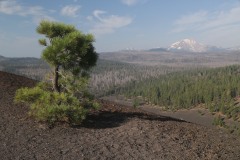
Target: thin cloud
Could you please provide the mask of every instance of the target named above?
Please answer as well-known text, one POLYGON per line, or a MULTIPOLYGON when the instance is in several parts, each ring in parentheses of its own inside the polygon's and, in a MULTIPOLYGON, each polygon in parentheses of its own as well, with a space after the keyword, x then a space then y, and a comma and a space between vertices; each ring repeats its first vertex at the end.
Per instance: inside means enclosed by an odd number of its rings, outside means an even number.
POLYGON ((33 22, 38 22, 42 19, 55 20, 54 18, 50 17, 47 13, 47 12, 43 7, 39 6, 25 6, 21 5, 14 0, 10 0, 6 1, 0 1, 0 13, 11 15, 26 16, 32 16, 33 18, 33 22))
POLYGON ((196 23, 200 23, 206 21, 208 14, 208 12, 204 11, 200 11, 189 15, 184 16, 183 15, 180 19, 176 20, 175 24, 180 25, 187 25, 191 24, 189 25, 196 23))
MULTIPOLYGON (((94 26, 90 31, 92 33, 96 35, 97 36, 105 34, 113 33, 115 30, 126 26, 132 23, 132 19, 130 17, 126 17, 115 15, 104 16, 106 15, 106 12, 101 10, 96 10, 93 12, 93 16, 91 18, 92 22, 94 19, 96 22, 94 26)), ((88 19, 90 19, 89 17, 88 19)))
POLYGON ((202 32, 200 36, 201 39, 205 39, 206 44, 210 44, 222 47, 230 47, 239 46, 240 38, 240 25, 236 25, 232 24, 234 25, 229 25, 216 28, 208 30, 202 32))
POLYGON ((219 27, 228 26, 228 25, 230 26, 234 24, 236 24, 240 25, 240 6, 233 8, 228 11, 220 11, 215 14, 212 15, 212 16, 205 24, 201 29, 206 29, 219 27))
POLYGON ((227 10, 220 10, 212 12, 203 11, 197 12, 187 15, 185 15, 174 21, 174 27, 172 31, 174 33, 181 33, 185 32, 190 33, 197 33, 207 42, 218 45, 222 44, 223 47, 229 46, 232 42, 232 45, 236 45, 240 42, 239 41, 236 43, 236 39, 238 40, 240 39, 239 34, 240 36, 240 6, 237 6, 227 10), (217 43, 220 42, 222 43, 217 43))
POLYGON ((135 5, 138 1, 139 0, 121 0, 123 4, 125 4, 129 6, 135 5))
POLYGON ((240 25, 240 6, 224 11, 218 11, 212 12, 202 11, 183 16, 176 20, 175 20, 174 24, 175 26, 173 30, 173 32, 193 31, 200 31, 217 28, 234 24, 236 24, 240 25))
POLYGON ((73 17, 77 17, 78 16, 77 13, 81 7, 80 5, 68 5, 64 7, 63 7, 61 11, 61 14, 65 16, 73 17))
POLYGON ((122 3, 128 6, 133 6, 137 4, 144 4, 150 1, 151 0, 121 0, 122 3))
POLYGON ((17 1, 0 1, 0 12, 6 14, 10 15, 13 14, 17 13, 21 13, 22 9, 23 10, 22 6, 19 5, 15 2, 17 1))
POLYGON ((0 1, 0 12, 6 14, 12 14, 20 12, 24 9, 21 7, 23 6, 17 5, 15 1, 0 1))

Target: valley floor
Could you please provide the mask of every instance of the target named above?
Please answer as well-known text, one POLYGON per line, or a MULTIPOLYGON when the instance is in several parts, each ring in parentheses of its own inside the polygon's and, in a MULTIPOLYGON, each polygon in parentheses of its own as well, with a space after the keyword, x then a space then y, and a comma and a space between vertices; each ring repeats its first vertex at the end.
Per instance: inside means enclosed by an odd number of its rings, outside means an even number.
MULTIPOLYGON (((216 127, 212 124, 214 117, 207 109, 206 109, 198 107, 197 108, 189 109, 183 109, 175 111, 172 111, 164 110, 162 107, 144 104, 141 105, 136 107, 138 108, 149 113, 165 116, 166 116, 182 120, 196 124, 199 124, 203 126, 210 127, 216 127)), ((107 96, 109 97, 104 97, 101 99, 113 102, 117 104, 129 106, 133 106, 133 104, 132 100, 124 98, 123 96, 107 96)))

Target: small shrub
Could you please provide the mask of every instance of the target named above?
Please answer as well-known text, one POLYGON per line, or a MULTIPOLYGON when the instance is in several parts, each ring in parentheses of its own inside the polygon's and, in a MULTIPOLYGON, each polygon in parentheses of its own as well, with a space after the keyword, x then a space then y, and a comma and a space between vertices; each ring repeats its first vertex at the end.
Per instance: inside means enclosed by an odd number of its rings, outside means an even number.
POLYGON ((136 108, 140 105, 139 101, 136 97, 133 102, 133 107, 136 108))
POLYGON ((219 116, 217 118, 216 116, 213 120, 213 125, 220 126, 220 127, 224 127, 225 125, 225 123, 224 118, 223 118, 219 116))
POLYGON ((58 121, 62 121, 67 122, 71 124, 80 124, 85 118, 87 113, 90 108, 98 108, 98 104, 86 99, 85 97, 84 101, 80 101, 74 96, 67 93, 62 93, 47 91, 42 89, 42 88, 38 86, 34 88, 24 88, 17 90, 15 98, 15 102, 19 103, 25 103, 29 105, 30 105, 30 109, 29 114, 34 117, 38 120, 40 121, 44 121, 52 125, 56 122, 58 121))

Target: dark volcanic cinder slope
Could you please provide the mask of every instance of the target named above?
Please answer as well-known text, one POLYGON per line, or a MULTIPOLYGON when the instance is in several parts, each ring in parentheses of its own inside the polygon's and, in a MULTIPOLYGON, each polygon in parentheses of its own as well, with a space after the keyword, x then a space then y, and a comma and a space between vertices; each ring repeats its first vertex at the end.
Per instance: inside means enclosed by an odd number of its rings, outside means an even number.
POLYGON ((70 127, 67 125, 59 125, 51 129, 44 125, 36 122, 32 119, 27 117, 27 107, 22 105, 16 105, 12 102, 14 95, 16 89, 22 86, 32 86, 36 83, 29 79, 22 77, 0 72, 0 155, 1 159, 81 159, 232 159, 240 160, 240 141, 232 135, 224 133, 218 130, 208 128, 171 118, 158 115, 151 115, 139 110, 124 106, 116 105, 109 102, 102 102, 104 108, 91 114, 82 126, 70 127))
POLYGON ((36 81, 25 77, 16 75, 9 73, 0 71, 0 101, 2 105, 6 102, 8 104, 12 103, 15 92, 18 88, 23 87, 33 87, 36 83, 36 81))

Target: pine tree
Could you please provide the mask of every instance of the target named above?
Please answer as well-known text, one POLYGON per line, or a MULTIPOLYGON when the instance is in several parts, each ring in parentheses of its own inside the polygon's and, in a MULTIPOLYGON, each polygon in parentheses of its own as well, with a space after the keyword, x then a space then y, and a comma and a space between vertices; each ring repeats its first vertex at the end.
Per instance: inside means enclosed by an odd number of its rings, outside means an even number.
POLYGON ((80 74, 84 75, 85 71, 86 71, 92 67, 95 66, 98 56, 94 49, 93 45, 94 39, 91 34, 84 34, 73 26, 64 24, 63 23, 46 21, 41 21, 39 26, 36 29, 39 34, 44 34, 46 38, 38 40, 40 44, 46 47, 42 53, 42 58, 51 65, 54 69, 54 76, 53 87, 55 91, 60 92, 61 90, 59 82, 59 73, 61 69, 69 71, 74 75, 80 74))

